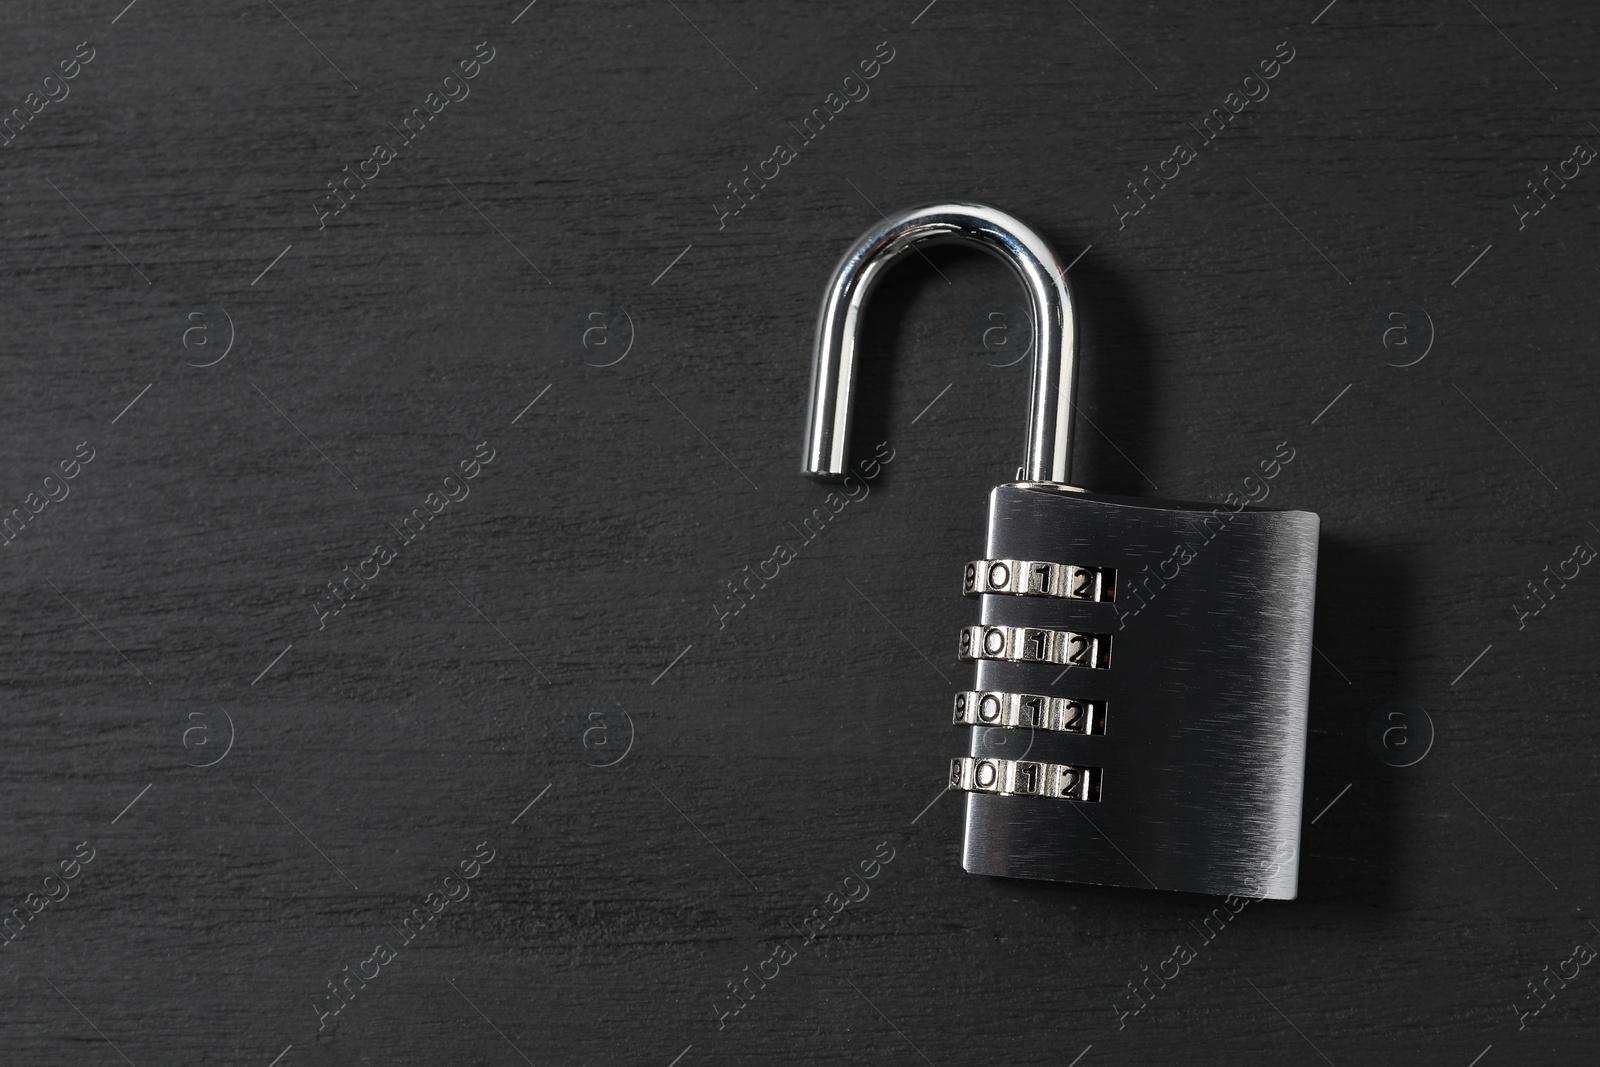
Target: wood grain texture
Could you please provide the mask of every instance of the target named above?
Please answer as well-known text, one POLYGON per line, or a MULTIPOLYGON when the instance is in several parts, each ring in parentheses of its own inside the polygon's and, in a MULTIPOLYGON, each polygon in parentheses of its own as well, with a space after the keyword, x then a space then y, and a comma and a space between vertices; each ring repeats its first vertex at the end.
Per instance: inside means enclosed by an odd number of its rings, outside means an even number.
POLYGON ((1586 165, 1525 220, 1513 205, 1596 131, 1593 9, 1574 3, 1094 4, 575 2, 360 5, 73 2, 3 11, 0 93, 29 120, 0 155, 3 506, 9 515, 84 441, 95 456, 0 552, 4 575, 3 899, 16 909, 85 841, 95 857, 0 950, 0 1061, 18 1064, 770 1063, 1569 1063, 1593 1056, 1600 979, 1583 970, 1518 1031, 1527 984, 1596 939, 1595 660, 1600 578, 1586 567, 1518 628, 1517 598, 1600 533, 1594 426, 1599 172, 1586 165), (888 440, 896 458, 724 626, 715 605, 826 497, 796 472, 815 309, 832 262, 879 211, 952 196, 987 201, 1025 218, 1069 258, 1084 333, 1076 480, 1102 491, 1219 500, 1286 440, 1297 450, 1268 501, 1323 516, 1302 898, 1253 904, 1206 941, 1212 898, 983 879, 959 871, 959 803, 936 792, 963 739, 947 723, 962 602, 958 567, 982 545, 983 497, 1020 459, 1028 365, 996 354, 999 320, 1025 345, 1019 295, 998 264, 947 251, 897 269, 873 302, 857 451, 888 440), (485 41, 494 57, 324 229, 314 205, 485 41), (347 607, 318 626, 327 583, 370 556, 483 441, 495 457, 347 607), (1285 41, 1295 58, 1126 224, 1127 183, 1154 168, 1285 41), (755 168, 884 43, 894 58, 735 216, 725 217, 729 182, 755 168), (1437 734, 1425 760, 1403 769, 1379 761, 1367 725, 1392 701, 1425 707, 1437 734), (894 856, 807 948, 795 931, 880 845, 894 856), (483 841, 496 856, 412 941, 402 924, 483 841), (1433 324, 1427 357, 1380 344, 1389 311, 1421 308, 1433 324), (1198 957, 1136 1014, 1128 990, 1181 942, 1198 957), (392 942, 395 957, 334 1017, 327 984, 392 942), (727 983, 759 971, 785 938, 799 951, 736 1016, 727 983), (25 101, 86 40, 95 56, 36 116, 25 101))

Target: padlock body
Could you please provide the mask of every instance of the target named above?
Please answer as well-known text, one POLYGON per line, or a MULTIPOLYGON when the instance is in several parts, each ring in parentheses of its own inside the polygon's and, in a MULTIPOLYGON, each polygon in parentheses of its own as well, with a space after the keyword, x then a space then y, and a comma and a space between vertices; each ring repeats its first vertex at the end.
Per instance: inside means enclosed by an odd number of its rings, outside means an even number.
POLYGON ((1091 773, 1056 796, 967 792, 962 865, 971 873, 1291 900, 1297 888, 1319 519, 1312 513, 1101 496, 1042 484, 999 485, 990 495, 986 559, 1056 564, 1010 581, 1015 592, 979 591, 981 626, 971 630, 976 694, 1012 694, 1009 716, 1032 725, 971 726, 969 756, 995 767, 1085 768, 1091 773), (1049 720, 1030 697, 1053 698, 1049 720), (1085 592, 1079 599, 1064 592, 1073 582, 1085 592))

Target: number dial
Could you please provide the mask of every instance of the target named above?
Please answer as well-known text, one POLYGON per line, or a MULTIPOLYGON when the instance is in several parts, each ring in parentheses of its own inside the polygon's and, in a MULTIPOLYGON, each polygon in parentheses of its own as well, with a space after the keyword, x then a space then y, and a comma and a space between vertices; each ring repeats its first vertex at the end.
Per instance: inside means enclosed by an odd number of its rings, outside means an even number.
POLYGON ((1094 601, 1112 601, 1115 593, 1114 569, 1024 560, 996 559, 970 561, 964 570, 963 595, 998 594, 1094 601))
POLYGON ((1085 734, 1103 734, 1105 730, 1105 702, 1091 701, 1008 692, 966 691, 955 695, 952 722, 957 725, 1042 729, 1057 732, 1085 734))
POLYGON ((951 761, 949 784, 951 790, 1010 796, 1037 796, 1098 803, 1101 792, 1101 769, 1023 760, 959 757, 951 761))
POLYGON ((978 625, 961 628, 958 651, 961 660, 997 660, 1013 662, 1032 662, 1100 669, 1110 667, 1111 635, 1084 633, 1002 625, 978 625))

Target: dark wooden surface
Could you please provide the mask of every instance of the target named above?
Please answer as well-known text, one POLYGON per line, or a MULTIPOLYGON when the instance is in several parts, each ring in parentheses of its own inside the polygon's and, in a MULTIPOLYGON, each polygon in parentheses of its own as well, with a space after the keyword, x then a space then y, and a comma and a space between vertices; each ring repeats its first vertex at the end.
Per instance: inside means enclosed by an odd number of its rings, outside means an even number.
POLYGON ((7 1064, 896 1064, 1591 1063, 1600 977, 1582 969, 1534 1016, 1527 980, 1555 972, 1596 930, 1595 661, 1600 575, 1585 568, 1519 629, 1516 598, 1596 530, 1597 170, 1587 165, 1519 230, 1524 184, 1599 139, 1591 5, 1428 2, 1078 4, 641 2, 352 5, 74 2, 4 8, 0 89, 12 109, 85 39, 95 57, 0 153, 4 512, 86 441, 94 457, 0 554, 4 575, 3 898, 18 909, 84 841, 95 857, 0 949, 0 1059, 7 1064), (1318 511, 1324 524, 1300 900, 1252 904, 1207 942, 1211 898, 982 879, 959 871, 960 803, 937 792, 963 737, 949 726, 960 566, 980 546, 983 497, 1019 460, 1028 367, 997 348, 1026 344, 1018 291, 992 261, 943 253, 898 269, 873 307, 857 451, 888 440, 895 457, 876 481, 721 629, 715 606, 827 493, 796 474, 815 305, 835 257, 883 211, 949 196, 989 201, 1037 226, 1070 260, 1084 331, 1076 480, 1101 491, 1219 500, 1286 440, 1297 451, 1267 503, 1318 511), (495 457, 366 590, 320 630, 314 603, 343 566, 356 566, 483 441, 495 457), (1283 41, 1294 60, 1125 227, 1112 205, 1283 41), (485 40, 495 58, 320 232, 314 203, 485 40), (884 41, 893 60, 757 198, 719 229, 716 204, 884 41), (496 857, 409 945, 397 927, 483 841, 496 857), (808 948, 794 930, 875 849, 894 857, 808 948), (330 981, 381 943, 398 955, 319 1031, 330 981), (800 953, 736 1016, 726 984, 760 968, 785 938, 800 953), (1183 941, 1198 955, 1140 1013, 1127 990, 1183 941), (1437 736, 1412 767, 1368 739, 1373 716, 1424 748, 1422 717, 1393 704, 1425 709, 1437 736))

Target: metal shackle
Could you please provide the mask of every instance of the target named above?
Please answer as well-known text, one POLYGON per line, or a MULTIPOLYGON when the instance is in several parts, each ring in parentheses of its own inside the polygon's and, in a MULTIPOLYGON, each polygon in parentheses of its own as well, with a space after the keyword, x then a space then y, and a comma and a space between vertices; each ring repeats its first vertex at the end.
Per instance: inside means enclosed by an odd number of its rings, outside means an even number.
POLYGON ((903 255, 925 245, 959 244, 976 246, 1011 266, 1031 300, 1035 337, 1030 407, 1022 481, 1069 484, 1075 405, 1077 336, 1070 288, 1061 261, 1043 237, 1016 218, 991 206, 949 201, 907 210, 890 216, 863 234, 839 261, 828 284, 818 320, 802 472, 821 477, 838 477, 846 473, 848 439, 862 314, 870 293, 887 268, 903 255))

